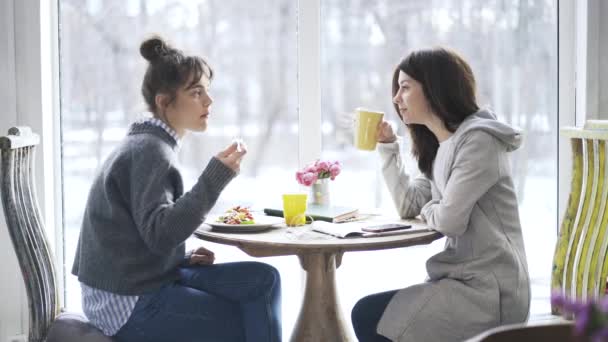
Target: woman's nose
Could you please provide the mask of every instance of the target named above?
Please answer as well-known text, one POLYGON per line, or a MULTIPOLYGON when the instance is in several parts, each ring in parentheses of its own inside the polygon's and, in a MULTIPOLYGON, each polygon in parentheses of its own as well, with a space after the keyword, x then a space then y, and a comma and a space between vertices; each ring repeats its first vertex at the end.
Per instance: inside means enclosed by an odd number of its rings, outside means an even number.
POLYGON ((393 100, 392 98, 394 104, 399 104, 399 100, 400 100, 399 94, 396 94, 393 98, 393 100))
POLYGON ((204 102, 203 101, 204 106, 208 107, 209 106, 213 103, 213 98, 212 100, 211 96, 207 96, 207 97, 204 102))

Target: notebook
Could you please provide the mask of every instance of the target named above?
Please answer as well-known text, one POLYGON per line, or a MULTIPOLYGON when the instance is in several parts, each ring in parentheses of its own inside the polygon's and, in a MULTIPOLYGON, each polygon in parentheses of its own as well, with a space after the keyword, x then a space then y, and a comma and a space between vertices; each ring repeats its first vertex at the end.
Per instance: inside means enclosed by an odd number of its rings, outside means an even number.
MULTIPOLYGON (((353 207, 337 206, 318 206, 320 205, 309 204, 306 211, 306 215, 312 217, 316 221, 323 221, 337 223, 346 222, 357 217, 358 215, 358 209, 353 207)), ((265 208, 264 211, 265 215, 283 217, 283 210, 274 208, 265 208)))
POLYGON ((330 235, 340 238, 365 237, 378 237, 427 232, 432 230, 428 228, 411 228, 382 232, 368 232, 362 231, 362 228, 376 224, 368 222, 353 222, 340 224, 336 224, 320 221, 314 221, 311 226, 313 231, 330 235))

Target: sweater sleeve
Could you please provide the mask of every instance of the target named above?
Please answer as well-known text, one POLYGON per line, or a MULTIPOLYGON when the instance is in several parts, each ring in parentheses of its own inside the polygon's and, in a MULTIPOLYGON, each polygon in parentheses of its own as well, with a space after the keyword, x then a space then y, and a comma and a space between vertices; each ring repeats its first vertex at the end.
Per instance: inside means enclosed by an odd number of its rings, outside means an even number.
POLYGON ((421 213, 422 218, 426 220, 429 225, 438 231, 449 237, 462 235, 467 230, 471 213, 475 205, 486 192, 498 182, 500 176, 499 159, 500 148, 495 138, 483 131, 472 131, 464 139, 457 149, 452 168, 442 199, 432 201, 425 205, 421 213))
POLYGON ((175 190, 181 186, 181 177, 168 158, 159 160, 144 153, 140 156, 133 156, 133 161, 131 169, 131 180, 130 203, 135 224, 143 240, 150 250, 162 253, 171 250, 187 239, 204 221, 206 216, 215 204, 221 192, 236 174, 215 157, 211 160, 191 190, 176 198, 181 190, 175 190))
POLYGON ((420 176, 412 180, 405 170, 401 156, 399 152, 399 142, 378 144, 378 148, 382 161, 382 170, 384 178, 392 197, 399 215, 403 218, 410 218, 419 215, 421 209, 432 197, 430 181, 425 176, 420 176))

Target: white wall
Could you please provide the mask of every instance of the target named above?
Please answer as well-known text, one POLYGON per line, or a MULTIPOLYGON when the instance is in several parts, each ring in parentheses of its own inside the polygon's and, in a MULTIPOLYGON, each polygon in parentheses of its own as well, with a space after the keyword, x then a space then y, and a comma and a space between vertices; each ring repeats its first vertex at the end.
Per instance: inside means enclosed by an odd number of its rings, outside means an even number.
MULTIPOLYGON (((0 341, 7 341, 9 336, 18 334, 23 331, 22 312, 22 306, 24 298, 24 288, 16 257, 12 247, 6 226, 3 212, 0 213, 0 304, 0 341)), ((0 135, 4 135, 10 127, 17 123, 17 110, 15 65, 13 1, 0 1, 0 51, 0 102, 2 106, 0 125, 0 135)))

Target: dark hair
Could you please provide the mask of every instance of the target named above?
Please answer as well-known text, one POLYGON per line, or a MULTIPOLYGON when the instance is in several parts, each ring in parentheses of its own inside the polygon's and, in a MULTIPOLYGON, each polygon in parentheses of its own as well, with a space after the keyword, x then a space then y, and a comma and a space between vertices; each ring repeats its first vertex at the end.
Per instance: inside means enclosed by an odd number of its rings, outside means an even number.
POLYGON ((211 80, 213 77, 213 71, 203 58, 196 56, 190 56, 184 55, 182 51, 173 48, 160 38, 155 36, 142 42, 140 49, 140 53, 149 63, 142 84, 141 91, 150 111, 158 115, 155 100, 156 95, 160 93, 169 95, 169 104, 175 99, 177 90, 181 87, 186 86, 186 88, 192 87, 199 82, 204 73, 211 80))
MULTIPOLYGON (((455 52, 445 48, 439 48, 425 49, 412 52, 399 63, 393 75, 392 92, 394 98, 399 88, 398 79, 400 70, 421 84, 425 96, 432 110, 442 121, 449 131, 454 132, 465 118, 479 110, 476 100, 475 88, 476 84, 472 70, 465 60, 455 52)), ((437 138, 425 125, 415 124, 407 124, 413 142, 412 153, 418 161, 418 167, 427 178, 432 179, 433 164, 439 145, 437 138)), ((395 104, 396 113, 401 117, 397 105, 395 104)))

